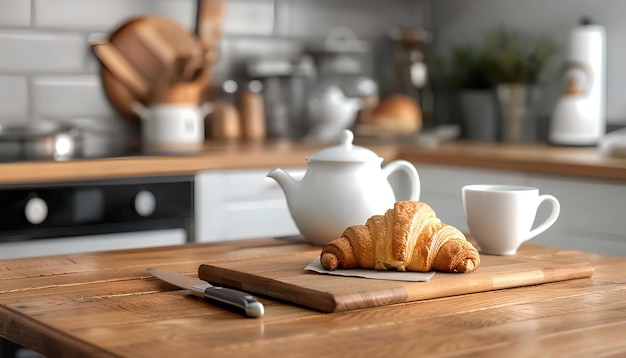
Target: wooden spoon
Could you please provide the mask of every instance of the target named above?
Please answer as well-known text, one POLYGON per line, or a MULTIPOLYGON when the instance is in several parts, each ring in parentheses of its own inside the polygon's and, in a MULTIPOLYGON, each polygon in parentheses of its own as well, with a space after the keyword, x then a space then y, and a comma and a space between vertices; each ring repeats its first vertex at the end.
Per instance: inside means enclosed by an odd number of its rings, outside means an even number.
POLYGON ((145 99, 150 97, 151 89, 149 82, 139 74, 120 52, 109 41, 100 41, 92 43, 92 49, 98 58, 107 69, 135 95, 139 98, 145 99))
POLYGON ((177 23, 167 22, 160 28, 160 35, 163 41, 167 43, 175 54, 175 64, 173 69, 175 75, 171 83, 175 83, 183 81, 188 81, 192 80, 193 75, 201 64, 203 53, 203 49, 198 39, 190 32, 180 27, 177 23))
POLYGON ((168 88, 178 83, 202 81, 207 86, 210 77, 203 71, 205 66, 204 60, 197 60, 205 55, 200 40, 190 31, 172 19, 162 16, 145 16, 128 21, 113 32, 108 42, 104 41, 92 44, 94 52, 103 64, 101 73, 104 89, 112 105, 126 117, 137 123, 139 119, 130 108, 132 103, 139 102, 146 106, 153 104, 155 100, 167 97, 168 88))

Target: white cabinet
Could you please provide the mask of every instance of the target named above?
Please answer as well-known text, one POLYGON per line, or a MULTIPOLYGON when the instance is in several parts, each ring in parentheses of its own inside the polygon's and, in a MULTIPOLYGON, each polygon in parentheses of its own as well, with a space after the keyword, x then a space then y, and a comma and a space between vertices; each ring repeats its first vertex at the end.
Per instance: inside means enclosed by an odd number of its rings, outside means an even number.
MULTIPOLYGON (((284 194, 279 185, 272 179, 265 177, 272 169, 252 169, 209 171, 201 172, 196 175, 195 186, 195 242, 205 242, 254 238, 299 235, 299 231, 289 212, 284 194)), ((406 200, 408 196, 405 183, 408 177, 404 172, 394 172, 395 179, 389 178, 398 200, 406 200)), ((285 170, 297 180, 301 180, 305 173, 306 168, 285 170)))
POLYGON ((444 222, 454 226, 463 231, 468 231, 464 216, 461 199, 461 189, 464 185, 475 184, 497 184, 526 185, 526 178, 521 173, 486 170, 482 170, 449 166, 427 165, 416 163, 415 165, 420 177, 421 187, 421 193, 420 200, 429 204, 436 212, 438 217, 444 222))
MULTIPOLYGON (((201 242, 295 235, 299 232, 289 213, 283 191, 274 180, 266 177, 270 169, 209 171, 198 173, 196 177, 195 213, 196 241, 201 242)), ((288 170, 295 178, 302 178, 305 169, 299 170, 288 170)))
MULTIPOLYGON (((462 208, 461 187, 470 184, 501 184, 537 186, 542 194, 551 194, 557 197, 561 204, 561 214, 555 225, 531 241, 535 243, 613 255, 626 256, 626 183, 573 177, 530 174, 521 172, 475 169, 464 167, 415 163, 421 182, 421 200, 431 205, 443 221, 464 231, 468 231, 462 208)), ((196 195, 195 212, 196 240, 201 242, 296 235, 300 233, 289 213, 283 191, 274 180, 266 178, 269 168, 254 170, 230 170, 200 172, 196 178, 196 195)), ((397 188, 405 187, 402 181, 407 179, 401 175, 389 178, 398 194, 399 201, 405 198, 397 188)), ((540 207, 537 220, 541 220, 547 216, 548 207, 540 207)), ((306 169, 295 169, 288 172, 301 179, 306 169)))
POLYGON ((561 204, 561 211, 560 216, 555 225, 544 234, 537 238, 537 242, 555 246, 584 250, 610 255, 626 256, 626 183, 611 181, 561 177, 532 175, 530 179, 530 185, 540 188, 540 192, 549 193, 557 197, 561 204))
MULTIPOLYGON (((558 220, 552 227, 531 241, 535 243, 612 255, 626 256, 626 183, 615 181, 595 180, 577 177, 553 176, 518 172, 472 169, 464 167, 415 164, 421 179, 422 191, 421 200, 430 204, 442 220, 464 231, 468 230, 462 209, 461 190, 462 186, 470 184, 505 184, 526 185, 538 187, 541 194, 551 194, 557 197, 561 204, 561 212, 558 220)), ((536 221, 542 220, 547 216, 549 208, 541 206, 536 221)))

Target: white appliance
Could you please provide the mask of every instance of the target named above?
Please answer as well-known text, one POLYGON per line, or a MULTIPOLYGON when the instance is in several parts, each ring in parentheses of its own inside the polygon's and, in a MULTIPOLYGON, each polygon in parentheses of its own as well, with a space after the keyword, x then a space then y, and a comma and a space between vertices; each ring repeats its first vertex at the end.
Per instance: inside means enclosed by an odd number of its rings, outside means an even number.
POLYGON ((187 234, 183 228, 178 229, 156 230, 107 234, 42 239, 0 242, 0 259, 8 259, 41 256, 71 254, 115 250, 142 248, 177 245, 187 243, 187 234))
POLYGON ((601 25, 593 24, 586 18, 582 19, 580 25, 571 31, 568 57, 565 66, 565 77, 568 84, 567 88, 557 103, 552 116, 549 137, 550 143, 558 145, 596 145, 601 137, 605 134, 606 120, 605 116, 606 106, 606 42, 605 29, 601 25))

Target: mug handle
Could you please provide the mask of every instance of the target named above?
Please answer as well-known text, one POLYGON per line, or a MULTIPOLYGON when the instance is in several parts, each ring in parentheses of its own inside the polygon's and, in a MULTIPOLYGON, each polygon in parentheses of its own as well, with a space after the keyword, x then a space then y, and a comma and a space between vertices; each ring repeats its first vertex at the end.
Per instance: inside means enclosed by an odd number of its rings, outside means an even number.
POLYGON ((552 203, 552 211, 548 218, 534 229, 530 231, 527 237, 524 241, 526 241, 538 235, 546 230, 553 225, 556 221, 560 213, 560 204, 558 200, 554 196, 550 195, 539 195, 538 200, 536 211, 542 203, 546 201, 552 203))
POLYGON ((413 164, 405 160, 396 160, 389 163, 382 169, 384 174, 387 179, 390 174, 397 170, 405 172, 408 175, 409 179, 410 190, 409 195, 409 200, 418 201, 420 196, 421 190, 421 186, 419 176, 413 164))

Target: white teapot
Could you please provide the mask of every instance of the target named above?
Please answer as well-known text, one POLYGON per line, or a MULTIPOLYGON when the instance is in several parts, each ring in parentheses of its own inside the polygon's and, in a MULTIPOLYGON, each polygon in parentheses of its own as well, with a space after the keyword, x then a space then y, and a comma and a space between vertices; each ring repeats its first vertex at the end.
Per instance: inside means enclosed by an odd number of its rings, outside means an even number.
POLYGON ((392 208, 397 199, 388 180, 389 175, 396 171, 404 171, 409 177, 409 200, 419 200, 420 192, 420 183, 417 171, 409 161, 399 160, 393 161, 381 168, 382 158, 369 150, 352 144, 354 136, 350 130, 344 130, 341 135, 340 145, 324 149, 307 158, 308 168, 303 178, 299 182, 282 169, 274 169, 266 175, 277 181, 284 191, 290 213, 300 232, 308 242, 321 246, 339 237, 348 226, 363 224, 372 215, 384 214, 386 210, 392 208))

